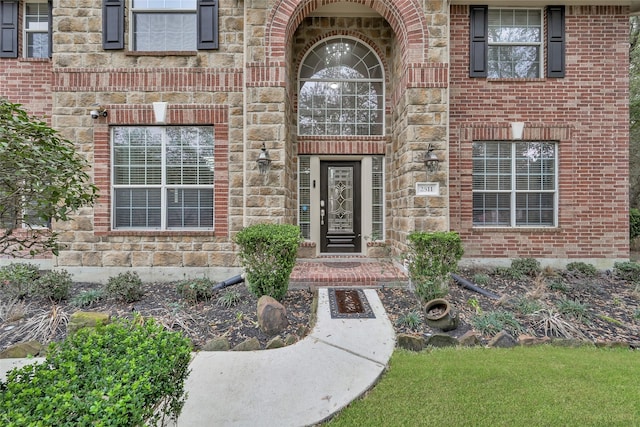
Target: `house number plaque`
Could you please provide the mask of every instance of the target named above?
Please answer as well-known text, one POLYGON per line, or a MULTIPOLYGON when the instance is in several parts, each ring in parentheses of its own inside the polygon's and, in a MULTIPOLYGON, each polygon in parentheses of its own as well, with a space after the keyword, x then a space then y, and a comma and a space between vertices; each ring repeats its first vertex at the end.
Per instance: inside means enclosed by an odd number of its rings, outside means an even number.
POLYGON ((439 183, 418 182, 416 185, 416 195, 423 196, 439 196, 439 183))

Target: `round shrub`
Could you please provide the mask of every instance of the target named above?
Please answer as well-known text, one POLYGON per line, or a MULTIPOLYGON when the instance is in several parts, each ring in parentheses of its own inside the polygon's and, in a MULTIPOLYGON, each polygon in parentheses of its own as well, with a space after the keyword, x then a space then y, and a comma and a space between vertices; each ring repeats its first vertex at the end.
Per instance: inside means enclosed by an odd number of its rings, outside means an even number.
POLYGON ((204 278, 197 278, 182 280, 176 284, 176 290, 178 294, 188 302, 192 304, 202 301, 208 301, 213 295, 213 288, 214 284, 210 279, 202 277, 204 278))
POLYGON ((283 298, 288 289, 290 275, 295 265, 298 247, 301 240, 300 231, 297 226, 285 224, 257 224, 243 229, 235 236, 235 241, 240 247, 239 253, 242 264, 245 269, 245 281, 251 293, 258 297, 267 295, 279 300, 283 298))
POLYGON ((128 303, 138 301, 141 299, 144 294, 142 290, 142 282, 137 273, 135 272, 128 272, 124 273, 121 273, 116 276, 109 278, 105 288, 105 293, 108 295, 117 299, 128 303))
POLYGON ((28 263, 13 263, 0 268, 0 290, 2 290, 1 294, 13 298, 23 298, 29 295, 35 282, 40 275, 38 267, 36 265, 28 263))
POLYGON ((35 283, 33 293, 38 296, 52 300, 52 301, 59 302, 68 298, 70 289, 73 283, 72 278, 68 271, 64 270, 57 270, 55 271, 50 271, 41 276, 35 283))

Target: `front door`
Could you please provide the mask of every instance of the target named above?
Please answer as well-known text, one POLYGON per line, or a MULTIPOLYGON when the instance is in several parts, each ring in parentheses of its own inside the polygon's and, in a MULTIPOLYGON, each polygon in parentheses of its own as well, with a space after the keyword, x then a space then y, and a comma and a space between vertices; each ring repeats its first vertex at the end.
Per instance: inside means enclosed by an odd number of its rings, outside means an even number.
POLYGON ((321 232, 321 253, 361 253, 361 216, 360 161, 321 161, 320 210, 321 232))

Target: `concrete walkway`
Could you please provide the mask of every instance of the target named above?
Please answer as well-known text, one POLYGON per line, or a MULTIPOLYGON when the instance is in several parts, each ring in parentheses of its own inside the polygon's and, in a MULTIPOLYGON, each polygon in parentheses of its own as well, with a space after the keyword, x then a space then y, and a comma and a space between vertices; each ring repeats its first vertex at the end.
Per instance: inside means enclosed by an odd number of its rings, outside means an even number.
MULTIPOLYGON (((188 396, 177 426, 181 427, 260 426, 297 427, 317 424, 330 417, 371 388, 382 374, 395 347, 395 333, 376 291, 370 288, 363 291, 376 318, 358 318, 336 319, 331 317, 328 288, 320 288, 319 293, 317 320, 315 327, 307 337, 296 344, 278 349, 247 352, 197 352, 190 366, 191 371, 185 385, 188 396)), ((4 373, 14 366, 41 361, 43 359, 0 359, 0 378, 5 379, 4 373)))
POLYGON ((375 317, 371 319, 331 319, 328 290, 322 287, 319 292, 317 325, 306 338, 293 345, 279 349, 248 352, 198 352, 191 365, 192 371, 185 385, 189 394, 178 423, 178 427, 229 426, 304 426, 316 424, 330 417, 371 388, 385 369, 395 346, 395 333, 376 291, 372 288, 364 291, 375 317))

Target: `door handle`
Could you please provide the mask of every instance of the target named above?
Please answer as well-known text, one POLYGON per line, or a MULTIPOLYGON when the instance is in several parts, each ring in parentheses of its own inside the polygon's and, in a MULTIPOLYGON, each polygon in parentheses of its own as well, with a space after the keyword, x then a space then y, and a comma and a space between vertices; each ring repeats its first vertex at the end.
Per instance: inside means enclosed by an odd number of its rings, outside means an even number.
POLYGON ((325 201, 324 200, 320 200, 320 205, 321 209, 320 210, 321 224, 323 227, 324 223, 325 209, 324 210, 325 205, 325 201))

